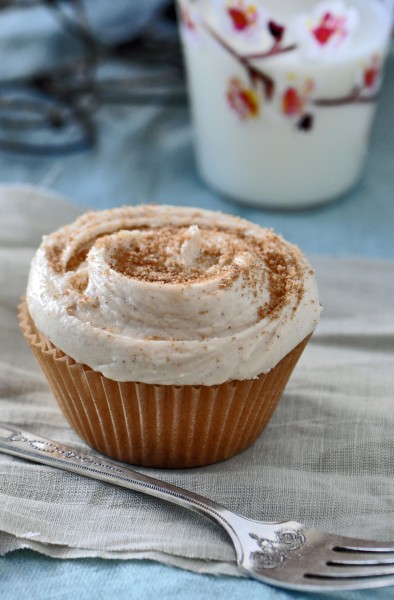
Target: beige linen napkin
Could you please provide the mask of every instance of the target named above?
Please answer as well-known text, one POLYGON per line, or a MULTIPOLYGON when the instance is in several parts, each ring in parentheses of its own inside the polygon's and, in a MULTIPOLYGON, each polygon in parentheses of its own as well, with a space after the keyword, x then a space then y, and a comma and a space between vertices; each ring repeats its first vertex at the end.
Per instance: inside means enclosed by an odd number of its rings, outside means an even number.
MULTIPOLYGON (((394 540, 394 301, 394 263, 320 258, 312 261, 317 272, 324 311, 320 325, 296 369, 277 410, 267 429, 253 447, 226 462, 198 469, 171 471, 145 469, 147 473, 207 496, 248 517, 268 520, 293 519, 335 532, 394 540)), ((225 534, 207 519, 159 500, 43 466, 0 454, 0 555, 18 548, 31 548, 55 557, 153 558, 199 571, 238 574, 233 562, 232 547, 225 534)), ((16 317, 18 298, 25 290, 29 263, 42 234, 72 220, 80 210, 38 190, 2 188, 0 197, 0 420, 84 449, 89 450, 71 429, 58 409, 47 384, 19 331, 16 317)))

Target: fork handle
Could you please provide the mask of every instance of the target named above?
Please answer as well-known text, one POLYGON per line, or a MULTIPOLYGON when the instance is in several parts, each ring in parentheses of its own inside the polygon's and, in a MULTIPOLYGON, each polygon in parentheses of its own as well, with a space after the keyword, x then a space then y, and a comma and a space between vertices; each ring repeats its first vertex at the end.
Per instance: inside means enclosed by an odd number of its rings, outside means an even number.
POLYGON ((238 538, 230 522, 239 516, 211 500, 182 488, 148 476, 124 466, 78 450, 39 435, 0 423, 0 452, 82 475, 94 479, 110 483, 122 487, 163 499, 209 517, 224 528, 230 536, 237 549, 238 543, 238 538))

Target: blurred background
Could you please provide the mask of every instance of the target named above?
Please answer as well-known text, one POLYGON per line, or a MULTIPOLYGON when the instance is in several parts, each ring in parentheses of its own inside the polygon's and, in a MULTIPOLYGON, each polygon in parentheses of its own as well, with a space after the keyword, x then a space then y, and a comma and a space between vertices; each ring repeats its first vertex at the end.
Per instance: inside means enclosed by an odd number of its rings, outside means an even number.
POLYGON ((193 136, 174 3, 170 0, 115 0, 0 0, 0 182, 28 184, 48 188, 81 205, 98 209, 118 205, 152 202, 188 205, 217 209, 239 215, 275 229, 309 253, 379 257, 394 257, 392 238, 394 203, 392 198, 393 146, 394 66, 392 52, 389 58, 372 141, 372 146, 363 178, 356 188, 337 201, 320 208, 289 212, 281 212, 238 205, 225 199, 208 188, 197 173, 193 149, 193 136))

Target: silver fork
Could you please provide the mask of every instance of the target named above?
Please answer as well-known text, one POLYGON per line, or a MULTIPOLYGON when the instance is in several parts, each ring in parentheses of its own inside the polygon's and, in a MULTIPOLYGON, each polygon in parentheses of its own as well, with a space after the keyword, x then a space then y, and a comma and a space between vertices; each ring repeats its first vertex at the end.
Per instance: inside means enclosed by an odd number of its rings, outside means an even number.
POLYGON ((384 543, 334 535, 307 527, 294 521, 284 522, 262 522, 243 517, 202 496, 135 471, 119 463, 111 462, 32 433, 20 430, 12 426, 0 424, 0 451, 9 454, 76 473, 163 499, 205 515, 225 529, 234 544, 237 563, 243 574, 274 586, 296 590, 315 591, 347 589, 364 589, 394 585, 394 543, 384 543))

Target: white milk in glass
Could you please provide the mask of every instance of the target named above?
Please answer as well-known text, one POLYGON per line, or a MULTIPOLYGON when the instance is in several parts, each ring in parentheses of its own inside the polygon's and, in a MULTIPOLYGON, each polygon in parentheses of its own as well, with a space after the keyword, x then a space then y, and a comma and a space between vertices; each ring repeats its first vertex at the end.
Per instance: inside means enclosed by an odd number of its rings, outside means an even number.
POLYGON ((190 97, 195 130, 197 161, 202 177, 217 191, 239 201, 259 205, 288 208, 315 205, 339 196, 356 183, 363 169, 391 31, 391 4, 383 0, 362 0, 317 2, 313 0, 271 0, 259 1, 237 0, 180 0, 178 4, 181 32, 187 66, 190 97))

